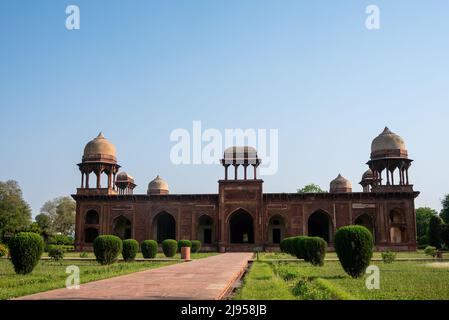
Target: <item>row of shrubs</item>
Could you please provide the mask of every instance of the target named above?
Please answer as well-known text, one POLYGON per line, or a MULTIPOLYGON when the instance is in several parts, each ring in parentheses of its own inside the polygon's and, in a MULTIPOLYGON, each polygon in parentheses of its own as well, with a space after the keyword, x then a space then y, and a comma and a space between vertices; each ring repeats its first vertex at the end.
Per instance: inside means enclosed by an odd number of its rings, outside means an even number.
MULTIPOLYGON (((101 264, 110 264, 116 261, 121 252, 125 261, 133 261, 135 258, 139 250, 139 243, 133 239, 122 240, 114 235, 103 235, 96 238, 93 243, 94 251, 97 261, 101 264)), ((177 241, 172 239, 167 239, 162 242, 162 248, 163 252, 166 257, 173 257, 183 247, 190 247, 193 253, 199 252, 202 243, 198 240, 181 240, 177 241)), ((141 245, 141 251, 144 258, 148 259, 152 259, 156 257, 158 250, 158 243, 153 240, 145 240, 141 245)))
MULTIPOLYGON (((374 244, 372 234, 366 227, 352 225, 339 228, 335 235, 335 251, 344 270, 352 277, 357 278, 364 274, 372 258, 374 244)), ((299 236, 284 239, 280 245, 280 249, 284 252, 317 266, 323 266, 327 247, 327 243, 322 238, 316 237, 299 236)), ((385 256, 386 260, 394 260, 393 256, 387 253, 385 256)))
MULTIPOLYGON (((39 234, 31 232, 21 232, 14 235, 9 242, 9 249, 5 244, 0 244, 0 257, 9 255, 13 264, 16 273, 21 274, 27 274, 31 272, 38 263, 45 249, 53 260, 62 260, 65 252, 71 249, 71 246, 63 245, 46 245, 43 239, 39 234)), ((111 235, 103 235, 96 238, 93 243, 95 256, 97 261, 102 264, 110 264, 117 261, 119 254, 121 253, 125 261, 133 261, 139 250, 139 243, 133 239, 121 240, 119 237, 111 235)), ((178 241, 170 239, 162 241, 162 248, 165 256, 172 257, 183 247, 188 247, 192 248, 192 252, 199 252, 201 246, 201 242, 197 240, 182 240, 178 241)), ((153 240, 145 240, 141 245, 141 250, 144 258, 155 258, 158 251, 158 243, 153 240)))

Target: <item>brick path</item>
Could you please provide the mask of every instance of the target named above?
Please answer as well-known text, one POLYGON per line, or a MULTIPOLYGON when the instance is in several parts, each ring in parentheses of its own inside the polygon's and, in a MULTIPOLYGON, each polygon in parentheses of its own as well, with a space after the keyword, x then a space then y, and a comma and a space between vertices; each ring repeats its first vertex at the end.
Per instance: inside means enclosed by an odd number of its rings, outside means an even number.
POLYGON ((80 290, 58 289, 22 297, 19 299, 32 300, 48 299, 61 300, 102 299, 202 299, 210 300, 221 299, 236 279, 240 276, 248 262, 252 257, 252 253, 227 253, 219 255, 149 270, 88 283, 81 285, 80 290))

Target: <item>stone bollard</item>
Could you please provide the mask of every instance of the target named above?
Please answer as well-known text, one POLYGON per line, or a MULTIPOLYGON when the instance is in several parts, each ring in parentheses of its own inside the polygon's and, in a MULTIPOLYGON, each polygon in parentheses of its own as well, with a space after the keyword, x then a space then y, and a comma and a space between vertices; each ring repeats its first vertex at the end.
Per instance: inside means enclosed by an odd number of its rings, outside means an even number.
POLYGON ((181 250, 181 259, 188 260, 192 259, 190 258, 190 254, 191 248, 189 247, 182 247, 181 250))

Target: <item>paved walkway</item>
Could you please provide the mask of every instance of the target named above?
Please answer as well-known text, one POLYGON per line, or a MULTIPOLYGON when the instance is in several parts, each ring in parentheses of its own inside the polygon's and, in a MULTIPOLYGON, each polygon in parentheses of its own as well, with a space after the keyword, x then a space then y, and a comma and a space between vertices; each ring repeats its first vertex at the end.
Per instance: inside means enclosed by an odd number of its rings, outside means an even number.
POLYGON ((44 292, 22 297, 19 299, 32 300, 50 299, 59 300, 108 299, 201 299, 211 300, 221 299, 244 270, 248 260, 252 258, 252 253, 226 253, 210 257, 149 270, 88 283, 81 285, 79 290, 60 289, 44 292))

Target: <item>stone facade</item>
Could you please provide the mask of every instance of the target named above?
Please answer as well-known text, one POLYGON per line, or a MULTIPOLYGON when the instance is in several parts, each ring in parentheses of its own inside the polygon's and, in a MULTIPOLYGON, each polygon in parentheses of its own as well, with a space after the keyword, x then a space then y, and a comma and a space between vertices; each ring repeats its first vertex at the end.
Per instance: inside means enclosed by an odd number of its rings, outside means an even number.
MULTIPOLYGON (((124 180, 114 185, 108 182, 108 188, 102 188, 99 181, 96 188, 86 187, 84 176, 91 174, 82 163, 78 165, 83 175, 81 187, 73 197, 76 201, 76 245, 78 250, 92 250, 92 240, 99 234, 115 234, 123 238, 133 238, 140 242, 147 239, 154 239, 160 242, 165 238, 184 239, 198 239, 202 241, 204 250, 235 251, 278 250, 280 240, 288 236, 307 235, 320 236, 328 242, 331 250, 333 246, 333 236, 338 228, 352 224, 364 225, 372 231, 377 249, 408 250, 416 250, 416 225, 414 199, 419 195, 408 182, 408 169, 412 160, 407 160, 407 167, 399 165, 401 178, 398 186, 391 183, 382 184, 382 172, 376 164, 374 176, 363 174, 365 180, 361 182, 365 192, 352 192, 350 183, 341 176, 331 183, 331 193, 263 193, 263 180, 257 179, 256 170, 260 162, 257 156, 251 159, 245 151, 243 157, 232 157, 226 160, 226 153, 222 162, 225 168, 225 179, 218 182, 218 194, 169 194, 168 184, 158 177, 150 183, 148 194, 133 195, 134 180, 126 185, 126 192, 119 192, 124 180), (237 178, 237 168, 241 165, 245 167, 245 175, 243 179, 237 178), (251 165, 255 168, 252 180, 247 177, 246 168, 251 165), (234 179, 228 179, 228 166, 236 167, 234 179), (407 183, 405 180, 405 167, 407 170, 407 183)), ((93 164, 89 163, 92 173, 101 176, 101 168, 96 173, 93 164)), ((109 182, 115 171, 111 169, 108 173, 109 182)), ((395 158, 394 165, 398 166, 399 159, 395 158)), ((118 166, 108 163, 113 168, 118 166)))

